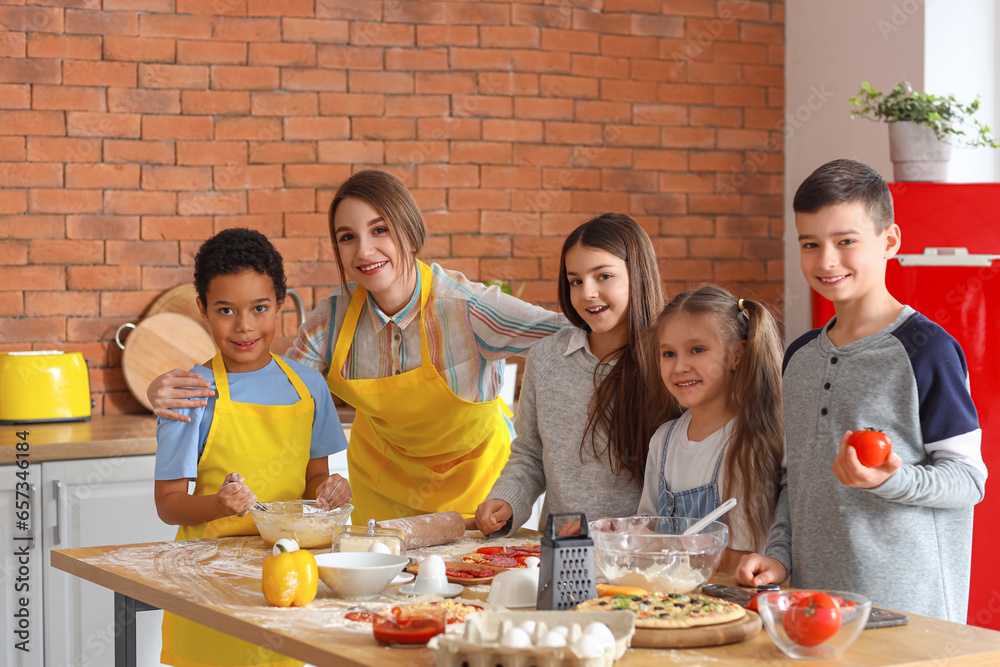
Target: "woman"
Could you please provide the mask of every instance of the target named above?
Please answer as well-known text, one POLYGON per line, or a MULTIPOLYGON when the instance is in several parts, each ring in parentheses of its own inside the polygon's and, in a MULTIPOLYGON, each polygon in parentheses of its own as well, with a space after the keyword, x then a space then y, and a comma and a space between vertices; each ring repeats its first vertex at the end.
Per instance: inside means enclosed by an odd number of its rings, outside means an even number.
MULTIPOLYGON (((348 452, 349 477, 356 507, 354 524, 452 509, 470 518, 502 470, 509 454, 512 429, 499 396, 505 358, 528 350, 534 343, 568 325, 561 316, 466 279, 462 275, 416 260, 428 231, 413 196, 397 178, 384 172, 367 169, 352 176, 338 190, 329 209, 329 225, 341 273, 341 286, 321 302, 304 325, 287 356, 325 372, 331 392, 356 409, 348 452)), ((181 388, 205 386, 197 376, 176 369, 154 381, 147 393, 158 416, 178 419, 171 408, 192 406, 186 399, 211 395, 210 390, 181 388)))

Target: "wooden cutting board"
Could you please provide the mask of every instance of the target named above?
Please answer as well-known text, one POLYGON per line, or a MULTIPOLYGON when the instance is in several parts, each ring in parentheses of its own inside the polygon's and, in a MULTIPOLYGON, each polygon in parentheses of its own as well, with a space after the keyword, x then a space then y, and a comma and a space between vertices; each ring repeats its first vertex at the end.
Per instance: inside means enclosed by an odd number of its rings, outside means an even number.
POLYGON ((762 621, 757 613, 747 610, 747 615, 738 620, 719 625, 678 629, 655 629, 637 628, 630 644, 634 648, 687 648, 715 646, 745 641, 757 635, 762 630, 762 621))
POLYGON ((189 282, 177 285, 164 292, 151 303, 146 312, 146 318, 162 313, 167 312, 182 314, 196 321, 205 331, 211 333, 208 324, 202 317, 196 303, 197 293, 193 283, 189 282))
POLYGON ((170 312, 163 312, 143 319, 125 339, 125 347, 122 357, 122 369, 126 383, 134 397, 148 409, 152 409, 145 393, 153 379, 174 368, 189 369, 195 364, 205 363, 215 355, 217 349, 211 337, 198 322, 184 315, 170 312))

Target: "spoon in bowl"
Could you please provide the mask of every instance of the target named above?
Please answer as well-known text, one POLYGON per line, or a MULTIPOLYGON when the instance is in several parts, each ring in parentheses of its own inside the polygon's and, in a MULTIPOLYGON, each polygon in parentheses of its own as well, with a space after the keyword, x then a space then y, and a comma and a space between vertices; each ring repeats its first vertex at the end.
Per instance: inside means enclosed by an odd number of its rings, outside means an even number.
POLYGON ((734 497, 726 501, 714 510, 691 526, 682 533, 683 536, 697 534, 712 522, 736 506, 738 500, 734 497))

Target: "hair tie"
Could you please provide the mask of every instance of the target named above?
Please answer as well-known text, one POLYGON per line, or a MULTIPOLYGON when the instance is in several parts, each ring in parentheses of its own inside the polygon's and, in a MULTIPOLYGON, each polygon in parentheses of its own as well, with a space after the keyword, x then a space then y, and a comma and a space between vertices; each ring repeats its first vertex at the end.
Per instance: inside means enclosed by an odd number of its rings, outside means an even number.
POLYGON ((738 308, 740 313, 749 320, 749 314, 746 309, 744 303, 744 299, 740 298, 738 301, 738 308))

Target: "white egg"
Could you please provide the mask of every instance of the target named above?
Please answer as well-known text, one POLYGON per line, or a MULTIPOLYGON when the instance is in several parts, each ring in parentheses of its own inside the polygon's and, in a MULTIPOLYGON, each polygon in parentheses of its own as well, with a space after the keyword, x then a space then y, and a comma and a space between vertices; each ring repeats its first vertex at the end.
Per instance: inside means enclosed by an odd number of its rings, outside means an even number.
POLYGON ((572 645, 572 649, 579 657, 586 658, 593 658, 605 656, 605 648, 598 639, 591 635, 587 634, 582 634, 572 645))
POLYGON ((564 647, 567 645, 566 637, 562 634, 556 631, 558 628, 548 632, 539 640, 538 645, 540 647, 547 647, 551 648, 564 647))
POLYGON ((381 553, 390 554, 391 552, 387 545, 383 543, 379 542, 373 542, 366 551, 373 553, 381 553))
POLYGON ((537 626, 536 621, 529 619, 519 624, 517 627, 523 630, 530 635, 534 632, 537 626))
POLYGON ((500 643, 502 647, 511 648, 529 648, 532 644, 529 634, 519 627, 515 627, 508 630, 503 636, 500 643))
POLYGON ((552 628, 551 632, 555 632, 562 636, 565 640, 569 635, 569 628, 565 626, 556 626, 558 627, 552 628))
POLYGON ((613 633, 606 625, 600 622, 594 621, 587 625, 583 630, 583 634, 591 636, 598 640, 602 646, 615 646, 615 639, 613 633))
POLYGON ((441 578, 446 576, 446 568, 442 557, 434 554, 430 554, 420 564, 418 570, 417 577, 433 579, 441 578))
POLYGON ((293 552, 299 550, 300 548, 298 544, 294 539, 288 538, 281 538, 276 541, 272 549, 272 554, 276 556, 283 552, 280 547, 284 547, 284 552, 293 552))

